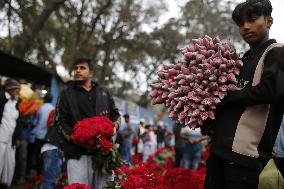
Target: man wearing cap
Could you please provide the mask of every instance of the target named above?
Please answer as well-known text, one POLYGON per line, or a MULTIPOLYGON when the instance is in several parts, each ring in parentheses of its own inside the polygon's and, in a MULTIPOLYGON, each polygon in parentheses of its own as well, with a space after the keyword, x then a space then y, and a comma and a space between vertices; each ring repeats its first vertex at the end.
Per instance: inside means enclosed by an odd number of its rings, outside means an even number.
POLYGON ((19 116, 19 112, 16 107, 17 102, 19 93, 20 87, 19 83, 15 80, 11 79, 6 79, 4 87, 4 91, 0 92, 0 189, 8 187, 11 183, 13 177, 15 165, 15 149, 12 144, 12 138, 14 131, 16 127, 16 122, 19 116))

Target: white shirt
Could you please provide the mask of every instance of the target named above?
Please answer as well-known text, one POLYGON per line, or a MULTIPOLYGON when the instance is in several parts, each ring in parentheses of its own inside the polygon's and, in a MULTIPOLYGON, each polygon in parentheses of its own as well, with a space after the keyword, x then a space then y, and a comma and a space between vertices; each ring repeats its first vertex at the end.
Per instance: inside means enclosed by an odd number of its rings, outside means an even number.
POLYGON ((16 108, 17 100, 12 100, 10 95, 6 91, 5 95, 8 100, 5 105, 4 107, 3 114, 1 121, 0 130, 0 142, 9 143, 13 142, 12 141, 12 136, 16 126, 16 120, 17 120, 19 115, 19 111, 16 108))

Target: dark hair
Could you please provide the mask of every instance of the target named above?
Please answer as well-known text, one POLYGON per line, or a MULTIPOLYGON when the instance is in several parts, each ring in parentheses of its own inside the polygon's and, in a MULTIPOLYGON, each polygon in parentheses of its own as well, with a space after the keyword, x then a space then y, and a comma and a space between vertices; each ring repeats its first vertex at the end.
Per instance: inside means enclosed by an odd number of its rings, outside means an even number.
POLYGON ((272 10, 272 6, 270 1, 268 0, 246 0, 246 1, 237 5, 234 10, 232 14, 232 18, 234 21, 238 26, 242 26, 244 23, 244 18, 250 18, 255 15, 256 16, 264 16, 266 17, 271 16, 272 10))
POLYGON ((52 96, 51 95, 47 93, 44 97, 44 102, 47 103, 48 102, 49 104, 52 100, 52 96))
POLYGON ((74 61, 73 66, 74 66, 78 64, 87 63, 89 67, 89 68, 92 72, 94 69, 94 67, 91 61, 91 59, 87 58, 78 58, 74 61))
POLYGON ((122 116, 125 118, 129 118, 129 114, 126 114, 122 116))

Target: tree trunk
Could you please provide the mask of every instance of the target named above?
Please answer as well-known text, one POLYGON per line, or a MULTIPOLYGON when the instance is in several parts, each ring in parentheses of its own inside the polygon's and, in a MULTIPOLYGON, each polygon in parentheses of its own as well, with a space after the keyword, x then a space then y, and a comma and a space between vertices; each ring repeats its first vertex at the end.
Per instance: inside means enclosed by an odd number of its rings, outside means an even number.
POLYGON ((34 25, 25 33, 23 33, 17 44, 16 44, 14 53, 17 57, 22 58, 24 58, 25 54, 34 43, 36 38, 41 30, 43 29, 44 25, 48 19, 52 12, 59 8, 59 6, 65 2, 67 0, 53 0, 48 2, 47 4, 40 15, 36 18, 35 19, 34 25))

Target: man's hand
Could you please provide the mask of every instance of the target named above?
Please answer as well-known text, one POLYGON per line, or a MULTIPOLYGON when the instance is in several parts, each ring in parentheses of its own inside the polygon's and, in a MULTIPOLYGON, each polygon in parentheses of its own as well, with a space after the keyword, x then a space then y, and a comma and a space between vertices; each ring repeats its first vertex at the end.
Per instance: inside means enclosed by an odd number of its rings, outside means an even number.
POLYGON ((114 134, 113 134, 114 136, 117 132, 119 125, 117 122, 114 122, 114 134))

